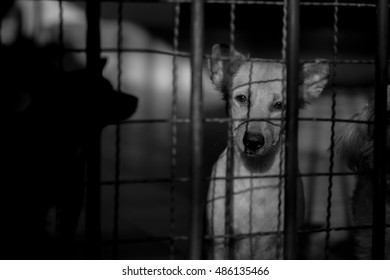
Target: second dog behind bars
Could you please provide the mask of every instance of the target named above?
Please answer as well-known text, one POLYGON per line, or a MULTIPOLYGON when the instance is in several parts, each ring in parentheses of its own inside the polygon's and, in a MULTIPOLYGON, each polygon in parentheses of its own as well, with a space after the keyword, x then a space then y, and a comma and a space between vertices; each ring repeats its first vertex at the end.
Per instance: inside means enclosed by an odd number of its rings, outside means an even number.
MULTIPOLYGON (((233 237, 232 242, 226 243, 225 218, 227 149, 222 153, 214 166, 207 199, 207 224, 208 235, 211 240, 211 246, 209 258, 218 259, 277 259, 283 256, 283 241, 281 235, 276 233, 283 230, 284 208, 284 198, 283 183, 279 177, 284 175, 284 164, 281 160, 281 153, 284 147, 283 128, 281 120, 285 104, 282 96, 285 85, 283 64, 274 62, 252 61, 247 57, 236 51, 231 52, 228 47, 214 44, 209 62, 210 77, 216 87, 223 95, 225 101, 231 100, 231 104, 227 108, 234 120, 232 125, 233 147, 233 176, 242 178, 233 178, 233 186, 231 223, 233 237)), ((299 99, 301 108, 320 95, 326 85, 329 74, 329 65, 322 59, 314 62, 305 64, 301 67, 299 99)), ((298 178, 298 225, 303 224, 304 208, 304 198, 302 182, 298 178)))
MULTIPOLYGON (((337 146, 337 150, 341 158, 351 171, 360 173, 357 177, 357 181, 352 200, 352 215, 354 226, 368 226, 372 225, 373 206, 373 190, 374 186, 373 182, 374 158, 374 128, 372 124, 352 122, 344 126, 337 134, 336 142, 337 146)), ((372 234, 372 230, 368 229, 361 229, 353 231, 354 237, 355 258, 359 259, 371 259, 372 234)), ((388 140, 386 150, 382 152, 386 154, 386 195, 385 199, 386 207, 386 223, 390 224, 390 186, 389 179, 390 165, 388 161, 390 154, 390 141, 388 140)), ((374 120, 374 101, 364 105, 362 109, 351 118, 356 121, 371 122, 374 120)), ((386 238, 385 249, 385 258, 390 260, 390 228, 387 228, 385 234, 386 238)), ((389 119, 390 105, 390 86, 387 87, 387 115, 389 119)), ((388 125, 387 130, 387 140, 390 135, 390 128, 388 125)))

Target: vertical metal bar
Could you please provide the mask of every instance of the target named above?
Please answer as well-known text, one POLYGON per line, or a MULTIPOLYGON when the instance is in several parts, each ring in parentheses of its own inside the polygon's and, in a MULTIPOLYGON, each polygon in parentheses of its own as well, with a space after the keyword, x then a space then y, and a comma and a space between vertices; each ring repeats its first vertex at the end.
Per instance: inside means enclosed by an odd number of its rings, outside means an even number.
POLYGON ((60 18, 59 25, 59 30, 58 37, 60 48, 60 69, 61 71, 65 71, 64 68, 64 58, 65 54, 64 49, 65 49, 64 40, 64 9, 63 0, 59 0, 58 4, 59 6, 59 20, 60 18))
POLYGON ((192 1, 191 49, 191 65, 192 69, 191 76, 191 142, 192 149, 191 154, 192 163, 191 170, 192 179, 191 194, 190 238, 190 259, 201 259, 202 249, 202 243, 203 209, 201 192, 202 188, 203 136, 203 111, 202 82, 203 56, 204 50, 204 0, 192 1))
MULTIPOLYGON (((234 211, 233 194, 234 158, 233 131, 233 125, 231 108, 232 100, 232 85, 230 85, 229 94, 226 101, 227 103, 227 110, 229 119, 228 128, 227 148, 226 155, 226 177, 225 200, 225 234, 224 245, 228 259, 234 259, 234 230, 233 223, 234 225, 233 215, 234 211)), ((230 7, 230 60, 232 60, 234 55, 235 33, 235 4, 231 4, 230 7)), ((234 72, 229 74, 233 76, 234 72)))
POLYGON ((374 132, 374 164, 373 179, 374 183, 373 196, 373 220, 372 249, 372 259, 384 259, 385 255, 385 209, 386 169, 386 147, 387 125, 387 70, 388 29, 388 0, 378 0, 377 5, 377 43, 375 65, 375 109, 374 132))
MULTIPOLYGON (((64 43, 63 36, 64 26, 63 22, 64 22, 63 0, 59 0, 58 4, 59 6, 59 28, 58 39, 60 50, 60 59, 59 63, 60 69, 61 72, 65 72, 64 69, 64 54, 65 56, 64 49, 65 48, 64 43)), ((64 231, 61 224, 62 218, 61 219, 62 214, 61 211, 62 205, 57 204, 56 207, 56 219, 55 234, 57 245, 57 250, 59 250, 59 255, 62 254, 63 247, 64 245, 62 240, 64 231)), ((62 190, 59 195, 59 196, 63 196, 62 190)), ((61 197, 58 197, 58 201, 61 201, 61 197)))
POLYGON ((227 101, 229 122, 228 125, 228 137, 227 141, 226 162, 226 177, 225 200, 225 234, 224 245, 228 259, 235 259, 234 248, 234 242, 235 244, 234 235, 234 221, 233 217, 234 209, 233 189, 234 171, 234 149, 232 133, 233 131, 233 124, 231 112, 230 108, 232 100, 231 94, 228 95, 227 101))
POLYGON ((175 180, 177 168, 177 142, 178 138, 177 132, 178 98, 178 59, 177 54, 179 46, 180 17, 180 3, 176 3, 174 6, 173 35, 173 50, 174 54, 172 60, 172 102, 171 121, 172 119, 171 132, 171 178, 172 180, 170 188, 170 207, 169 211, 170 219, 170 258, 173 259, 175 258, 175 254, 176 248, 175 243, 176 221, 175 223, 176 205, 175 197, 176 193, 176 185, 175 180))
MULTIPOLYGON (((285 177, 284 177, 286 161, 285 160, 285 147, 281 147, 279 155, 280 160, 279 167, 278 197, 278 201, 277 230, 277 240, 276 247, 277 251, 276 255, 276 259, 283 257, 284 247, 283 237, 284 231, 281 229, 284 224, 284 219, 282 222, 282 217, 284 218, 284 209, 282 209, 283 204, 284 200, 284 193, 285 177)), ((281 52, 283 63, 286 63, 287 39, 287 16, 288 12, 287 7, 288 0, 284 0, 283 3, 282 29, 282 48, 281 52)), ((288 102, 286 100, 286 85, 287 84, 283 83, 282 90, 282 103, 288 102)), ((286 110, 284 109, 281 113, 281 127, 285 127, 285 122, 286 110)), ((283 67, 282 76, 282 81, 286 80, 286 67, 283 67)), ((283 131, 281 135, 281 139, 285 139, 285 131, 283 131)))
MULTIPOLYGON (((277 247, 276 259, 284 258, 284 240, 283 236, 284 232, 281 228, 284 226, 284 218, 282 222, 282 218, 284 217, 284 209, 282 209, 283 204, 284 200, 284 193, 285 177, 284 177, 286 161, 285 160, 285 144, 284 147, 281 147, 279 155, 280 160, 279 167, 278 197, 278 205, 277 228, 277 247)), ((288 0, 284 0, 283 3, 282 29, 282 48, 281 52, 283 63, 286 63, 287 41, 287 16, 288 12, 287 7, 288 0)), ((286 85, 287 84, 283 83, 282 90, 282 99, 283 103, 287 102, 286 99, 286 85)), ((285 122, 286 110, 284 109, 281 113, 281 127, 285 127, 285 122)), ((286 67, 283 67, 282 76, 282 81, 286 80, 286 67)), ((284 130, 282 135, 281 133, 281 139, 285 139, 285 132, 284 130)))
POLYGON ((284 259, 296 259, 297 229, 297 187, 298 163, 297 159, 298 139, 298 118, 299 102, 298 98, 299 78, 299 40, 300 36, 299 23, 299 0, 296 1, 288 1, 287 28, 287 51, 286 55, 287 69, 287 87, 286 130, 286 168, 285 203, 285 210, 284 223, 285 227, 284 250, 284 259))
POLYGON ((333 185, 334 185, 333 178, 335 147, 335 127, 336 123, 335 119, 336 115, 336 95, 337 93, 335 88, 336 72, 336 61, 338 53, 338 5, 338 0, 334 0, 333 26, 333 62, 332 81, 331 114, 331 126, 330 149, 329 163, 328 192, 327 200, 326 217, 326 228, 327 230, 325 234, 325 259, 329 259, 331 255, 330 249, 331 249, 330 245, 331 233, 330 229, 331 225, 332 209, 333 185))
MULTIPOLYGON (((119 203, 120 194, 121 162, 121 126, 118 121, 115 126, 115 168, 114 201, 114 212, 113 243, 113 259, 118 259, 119 251, 119 212, 120 208, 119 203)), ((117 32, 117 49, 118 47, 117 56, 117 89, 120 93, 122 89, 122 57, 123 37, 123 0, 118 0, 117 7, 117 11, 118 15, 117 22, 118 27, 117 32)))
MULTIPOLYGON (((100 140, 101 132, 100 128, 96 126, 97 127, 90 127, 88 132, 87 147, 87 159, 86 178, 87 182, 86 203, 86 257, 89 259, 99 259, 100 257, 99 247, 100 241, 100 195, 100 151, 101 145, 100 140)), ((100 58, 100 1, 88 0, 86 5, 87 27, 87 68, 88 74, 92 80, 98 79, 101 75, 100 58)), ((93 88, 91 84, 91 90, 98 90, 93 88)))

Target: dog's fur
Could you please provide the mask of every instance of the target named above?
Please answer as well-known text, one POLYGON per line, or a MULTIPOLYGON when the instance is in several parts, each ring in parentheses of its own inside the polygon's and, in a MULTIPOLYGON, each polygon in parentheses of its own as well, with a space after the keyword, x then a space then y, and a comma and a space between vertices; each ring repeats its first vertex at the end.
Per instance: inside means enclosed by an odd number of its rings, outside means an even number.
MULTIPOLYGON (((373 162, 373 125, 362 123, 348 123, 336 134, 336 141, 337 151, 341 159, 348 167, 351 171, 361 173, 357 178, 357 182, 352 201, 352 212, 353 222, 355 226, 363 226, 372 224, 372 206, 373 184, 372 180, 373 162)), ((371 259, 372 230, 357 230, 354 235, 355 251, 355 256, 359 259, 371 259)), ((374 103, 372 100, 369 104, 365 104, 361 110, 352 117, 352 120, 363 121, 374 121, 374 103)), ((387 177, 386 200, 386 215, 387 223, 390 223, 390 190, 389 177, 387 177)), ((386 259, 390 259, 390 229, 386 229, 386 259)), ((390 112, 390 87, 388 86, 387 92, 388 98, 387 111, 390 112)), ((389 158, 390 148, 390 143, 388 140, 386 150, 387 158, 389 158)), ((387 174, 390 170, 390 166, 387 162, 387 174)), ((390 130, 388 126, 387 133, 389 139, 390 134, 390 130)))
MULTIPOLYGON (((283 78, 283 64, 257 61, 251 63, 248 58, 236 51, 231 52, 226 46, 215 45, 212 50, 209 66, 211 80, 227 101, 231 97, 230 113, 233 119, 245 119, 244 121, 238 120, 233 122, 234 162, 233 176, 243 176, 247 177, 276 175, 276 177, 263 178, 233 179, 233 226, 234 234, 246 234, 278 231, 278 218, 279 190, 282 190, 280 226, 283 230, 283 215, 284 199, 283 184, 277 176, 284 173, 280 154, 284 144, 281 120, 253 121, 249 119, 270 118, 281 118, 284 105, 283 101, 282 92, 285 82, 283 78)), ((208 233, 212 238, 212 244, 209 257, 217 259, 228 259, 228 251, 224 244, 224 239, 225 229, 225 179, 213 179, 210 184, 207 202, 207 213, 208 233)), ((277 235, 273 234, 263 236, 236 238, 234 242, 233 254, 235 259, 274 259, 282 256, 282 250, 278 252, 277 235)), ((320 95, 326 85, 329 72, 329 66, 324 60, 306 64, 301 67, 300 96, 301 107, 320 95)), ((226 149, 220 156, 213 169, 212 178, 226 177, 226 149)), ((298 221, 302 225, 304 212, 304 199, 302 182, 298 178, 298 221)))

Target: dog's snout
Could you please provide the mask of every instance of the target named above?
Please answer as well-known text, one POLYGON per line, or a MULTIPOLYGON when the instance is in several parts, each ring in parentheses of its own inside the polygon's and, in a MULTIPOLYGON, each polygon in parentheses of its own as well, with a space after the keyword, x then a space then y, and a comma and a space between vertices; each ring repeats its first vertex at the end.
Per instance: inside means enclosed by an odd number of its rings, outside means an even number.
POLYGON ((265 140, 263 135, 259 133, 255 133, 247 132, 244 134, 243 143, 246 149, 253 152, 258 150, 264 146, 265 140))

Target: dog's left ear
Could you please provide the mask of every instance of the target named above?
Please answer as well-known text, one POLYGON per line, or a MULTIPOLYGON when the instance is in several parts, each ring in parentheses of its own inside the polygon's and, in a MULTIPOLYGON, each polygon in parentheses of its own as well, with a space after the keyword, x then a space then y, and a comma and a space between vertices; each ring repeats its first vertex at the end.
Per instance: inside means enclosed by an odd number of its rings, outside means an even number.
POLYGON ((328 81, 330 69, 329 68, 329 64, 326 60, 318 59, 313 62, 304 64, 301 69, 300 78, 300 84, 302 103, 310 103, 310 101, 318 97, 323 91, 328 81))

